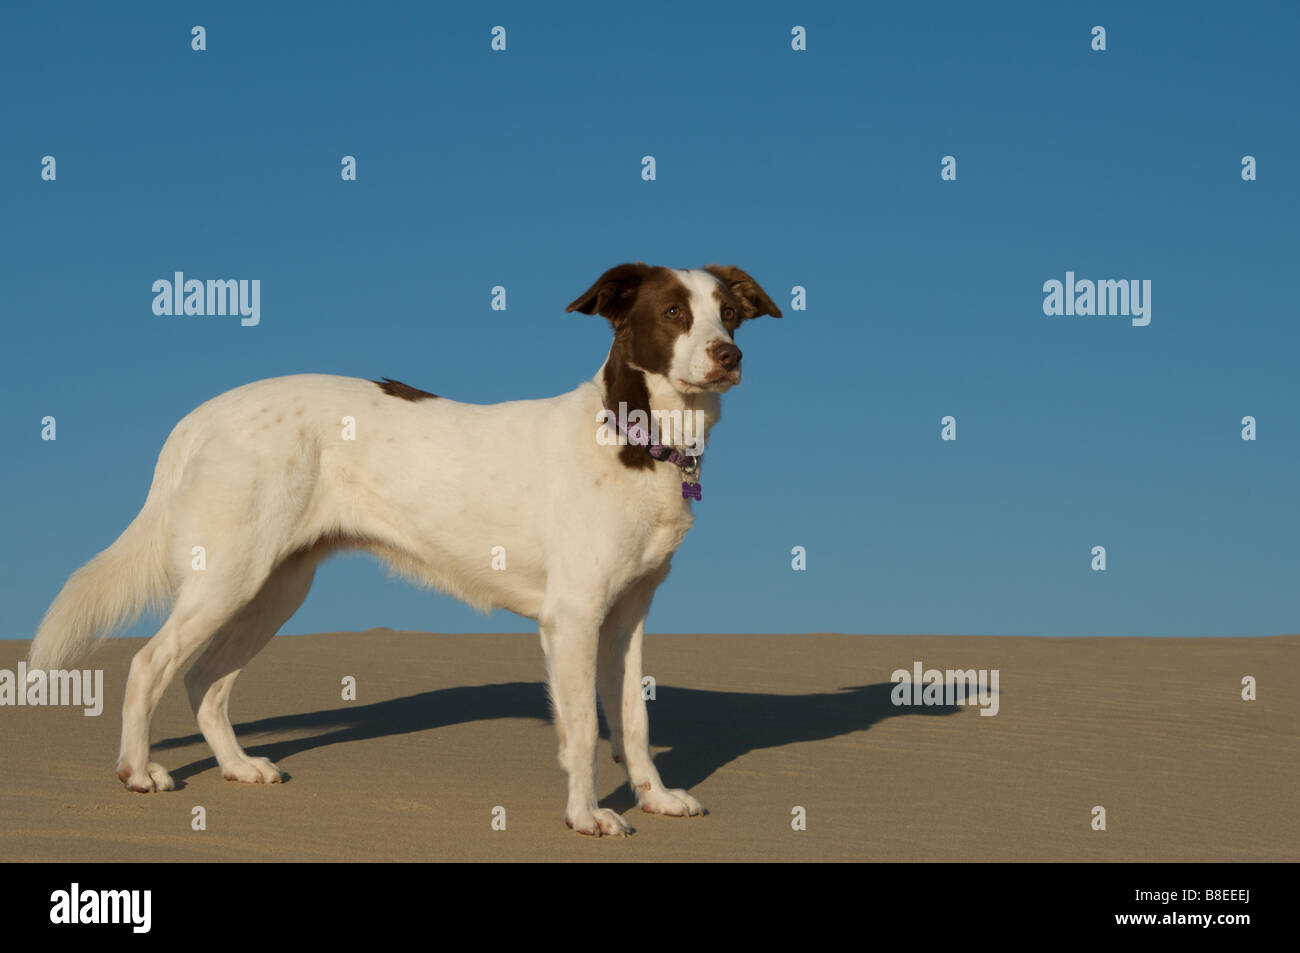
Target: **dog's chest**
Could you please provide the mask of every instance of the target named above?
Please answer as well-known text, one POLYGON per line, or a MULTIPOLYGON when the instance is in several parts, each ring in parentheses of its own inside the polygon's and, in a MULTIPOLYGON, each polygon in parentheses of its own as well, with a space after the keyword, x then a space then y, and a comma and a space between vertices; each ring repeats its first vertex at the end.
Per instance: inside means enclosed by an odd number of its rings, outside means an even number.
POLYGON ((645 573, 657 568, 676 551, 694 522, 694 516, 688 504, 680 499, 665 498, 659 495, 644 510, 644 514, 639 533, 638 573, 645 573))

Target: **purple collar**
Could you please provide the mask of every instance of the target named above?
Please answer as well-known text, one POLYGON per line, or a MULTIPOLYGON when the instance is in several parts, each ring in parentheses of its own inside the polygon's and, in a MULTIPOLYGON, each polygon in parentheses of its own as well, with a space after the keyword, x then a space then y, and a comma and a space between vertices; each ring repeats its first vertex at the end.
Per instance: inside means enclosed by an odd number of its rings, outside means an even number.
POLYGON ((623 422, 602 397, 602 405, 607 412, 612 415, 620 432, 625 436, 630 444, 643 447, 651 457, 657 461, 666 461, 678 467, 685 478, 682 484, 682 498, 700 501, 702 497, 698 477, 702 455, 691 455, 674 448, 651 442, 651 436, 643 427, 635 424, 625 428, 623 422))

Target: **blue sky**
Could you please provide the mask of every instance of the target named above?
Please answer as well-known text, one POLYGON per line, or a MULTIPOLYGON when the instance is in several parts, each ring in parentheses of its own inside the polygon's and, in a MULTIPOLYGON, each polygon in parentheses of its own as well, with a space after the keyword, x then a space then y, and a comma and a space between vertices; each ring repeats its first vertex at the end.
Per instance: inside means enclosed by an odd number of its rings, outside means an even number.
MULTIPOLYGON (((0 202, 3 290, 0 636, 28 638, 69 572, 114 540, 143 503, 158 450, 174 422, 209 396, 259 378, 307 371, 391 378, 476 403, 557 394, 594 375, 609 344, 605 321, 562 310, 608 266, 633 259, 685 268, 720 261, 748 269, 787 312, 740 329, 747 373, 711 443, 698 519, 651 611, 650 631, 1212 636, 1300 631, 1300 424, 1297 399, 1297 185, 1300 7, 1262 4, 833 4, 471 5, 32 4, 0 13, 0 202), (260 279, 261 322, 153 315, 151 284, 180 270, 191 277, 260 279), (1066 275, 1152 281, 1152 321, 1044 315, 1042 284, 1066 275), (507 27, 508 52, 489 51, 491 27, 507 27), (358 181, 340 180, 341 156, 357 157, 358 181), (808 28, 808 51, 790 50, 793 25, 808 28), (1241 156, 1257 157, 1258 181, 1241 180, 1241 156), (957 181, 939 180, 943 155, 957 157, 957 181), (957 418, 957 441, 938 439, 943 415, 957 418), (192 25, 207 27, 207 51, 190 50, 192 25), (508 311, 488 307, 495 284, 508 288, 508 311), (807 287, 807 311, 788 308, 793 286, 807 287), (1242 416, 1258 418, 1258 440, 1240 439, 1242 416), (656 157, 658 180, 641 181, 640 158, 656 157), (1107 51, 1089 49, 1095 24, 1107 27, 1107 51), (807 572, 791 571, 794 545, 807 547, 807 572), (1090 570, 1094 545, 1107 547, 1107 571, 1090 570), (57 417, 57 441, 40 439, 43 416, 57 417), (41 181, 42 156, 57 158, 57 180, 41 181)), ((484 615, 391 578, 369 556, 331 561, 286 633, 389 627, 442 631, 529 631, 532 623, 504 612, 484 615)))

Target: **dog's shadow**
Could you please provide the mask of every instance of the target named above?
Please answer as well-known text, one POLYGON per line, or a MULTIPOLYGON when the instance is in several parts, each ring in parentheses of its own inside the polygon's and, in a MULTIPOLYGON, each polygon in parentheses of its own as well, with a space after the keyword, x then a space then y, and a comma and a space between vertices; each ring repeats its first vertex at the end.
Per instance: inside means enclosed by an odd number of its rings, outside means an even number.
MULTIPOLYGON (((668 786, 692 788, 737 758, 753 750, 826 739, 868 729, 882 719, 902 715, 951 715, 961 706, 895 706, 891 699, 892 683, 878 683, 821 694, 767 694, 728 692, 657 686, 655 700, 649 702, 652 746, 669 748, 656 756, 656 765, 668 786)), ((543 683, 513 682, 479 686, 446 688, 390 700, 308 713, 273 717, 235 725, 235 732, 247 742, 249 755, 268 757, 282 768, 296 753, 324 746, 429 730, 456 724, 503 718, 550 720, 549 704, 543 683), (261 743, 259 735, 310 732, 308 736, 261 743)), ((636 804, 626 782, 602 800, 600 805, 622 811, 636 804)), ((170 773, 177 782, 217 766, 211 757, 182 766, 170 773)), ((153 749, 163 750, 204 742, 198 733, 154 742, 153 749)), ((609 738, 602 714, 601 737, 609 738)))

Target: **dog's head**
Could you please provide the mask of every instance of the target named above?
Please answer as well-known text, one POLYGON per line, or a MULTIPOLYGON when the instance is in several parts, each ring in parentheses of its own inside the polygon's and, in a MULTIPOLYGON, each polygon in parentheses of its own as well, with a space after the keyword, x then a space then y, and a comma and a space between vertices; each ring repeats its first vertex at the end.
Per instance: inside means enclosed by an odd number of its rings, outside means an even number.
POLYGON ((763 315, 781 317, 780 310, 754 279, 738 267, 713 265, 703 269, 679 270, 631 262, 609 269, 565 310, 605 316, 614 328, 615 340, 611 356, 635 370, 662 376, 675 390, 684 395, 708 392, 721 393, 740 383, 742 353, 733 340, 735 331, 743 321, 763 315))

